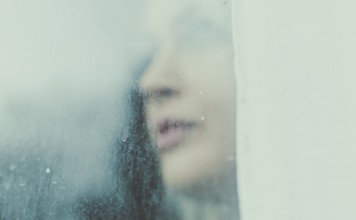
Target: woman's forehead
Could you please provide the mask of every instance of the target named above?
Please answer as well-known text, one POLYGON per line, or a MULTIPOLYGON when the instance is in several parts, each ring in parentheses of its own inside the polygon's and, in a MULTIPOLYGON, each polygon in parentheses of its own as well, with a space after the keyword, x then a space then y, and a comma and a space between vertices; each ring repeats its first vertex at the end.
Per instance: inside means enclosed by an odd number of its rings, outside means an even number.
POLYGON ((227 3, 222 0, 152 0, 148 1, 146 24, 146 29, 152 34, 165 34, 170 31, 175 30, 180 27, 194 20, 201 19, 212 23, 225 29, 229 29, 229 7, 227 3))

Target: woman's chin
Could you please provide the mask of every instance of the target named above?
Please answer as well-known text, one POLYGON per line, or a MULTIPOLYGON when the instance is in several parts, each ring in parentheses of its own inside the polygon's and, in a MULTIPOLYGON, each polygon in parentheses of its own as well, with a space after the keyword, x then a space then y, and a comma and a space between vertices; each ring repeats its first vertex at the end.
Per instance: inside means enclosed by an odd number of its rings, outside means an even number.
POLYGON ((223 182, 230 178, 235 179, 235 172, 236 170, 234 161, 227 160, 227 157, 224 152, 218 149, 209 149, 211 146, 204 144, 197 145, 197 143, 193 141, 188 141, 181 146, 177 146, 169 151, 161 152, 160 156, 162 165, 162 172, 164 181, 167 187, 175 191, 180 191, 189 188, 206 188, 206 186, 211 185, 210 188, 214 185, 219 185, 219 179, 223 182))

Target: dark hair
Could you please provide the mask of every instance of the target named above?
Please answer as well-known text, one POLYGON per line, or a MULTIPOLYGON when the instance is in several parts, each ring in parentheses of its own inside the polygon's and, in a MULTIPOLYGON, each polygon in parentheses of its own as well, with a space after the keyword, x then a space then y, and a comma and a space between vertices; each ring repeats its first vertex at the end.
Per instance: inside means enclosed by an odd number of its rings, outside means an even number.
POLYGON ((178 219, 177 213, 173 206, 168 200, 161 177, 160 166, 156 150, 150 143, 145 118, 144 104, 143 95, 136 86, 130 91, 129 107, 128 111, 131 115, 128 119, 129 135, 125 141, 119 140, 113 152, 115 162, 113 168, 114 172, 116 173, 114 186, 106 196, 89 200, 82 200, 81 204, 77 209, 81 218, 88 219, 106 219, 139 220, 178 219))

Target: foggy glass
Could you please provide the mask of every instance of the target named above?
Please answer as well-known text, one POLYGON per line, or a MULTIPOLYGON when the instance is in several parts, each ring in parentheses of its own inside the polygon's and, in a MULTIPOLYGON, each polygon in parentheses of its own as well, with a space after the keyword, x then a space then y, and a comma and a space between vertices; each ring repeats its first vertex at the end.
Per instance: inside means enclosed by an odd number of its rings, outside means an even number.
POLYGON ((211 0, 173 1, 154 0, 114 1, 80 0, 50 1, 36 0, 31 2, 15 1, 0 1, 0 219, 166 219, 188 220, 203 219, 239 219, 237 192, 235 150, 236 140, 236 92, 230 9, 230 1, 211 0))

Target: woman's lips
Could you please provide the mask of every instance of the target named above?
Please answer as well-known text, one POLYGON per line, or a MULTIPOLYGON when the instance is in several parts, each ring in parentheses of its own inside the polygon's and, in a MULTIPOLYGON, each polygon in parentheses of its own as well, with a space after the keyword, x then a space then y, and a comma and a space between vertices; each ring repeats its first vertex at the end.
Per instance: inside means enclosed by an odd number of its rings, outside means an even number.
POLYGON ((158 124, 157 128, 156 137, 156 147, 161 150, 163 150, 174 146, 180 142, 184 139, 185 139, 194 126, 194 124, 189 122, 180 121, 169 119, 167 119, 158 124))

